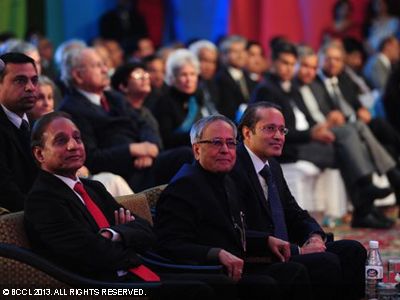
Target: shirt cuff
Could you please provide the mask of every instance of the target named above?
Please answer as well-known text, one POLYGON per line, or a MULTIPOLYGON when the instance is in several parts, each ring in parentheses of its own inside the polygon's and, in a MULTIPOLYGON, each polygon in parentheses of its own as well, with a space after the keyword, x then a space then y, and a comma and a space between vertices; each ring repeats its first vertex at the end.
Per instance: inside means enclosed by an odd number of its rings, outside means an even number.
POLYGON ((98 232, 101 233, 107 231, 111 233, 112 234, 111 241, 116 242, 123 240, 121 239, 121 235, 117 232, 114 230, 110 228, 103 228, 98 232))

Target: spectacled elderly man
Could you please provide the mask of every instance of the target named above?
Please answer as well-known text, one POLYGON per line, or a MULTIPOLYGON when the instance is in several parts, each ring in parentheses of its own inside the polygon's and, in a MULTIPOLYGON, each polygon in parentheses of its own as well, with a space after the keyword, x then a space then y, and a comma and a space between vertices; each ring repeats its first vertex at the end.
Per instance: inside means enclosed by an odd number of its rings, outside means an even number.
POLYGON ((300 264, 285 262, 290 245, 285 241, 280 242, 274 237, 267 237, 267 242, 262 238, 246 236, 245 217, 239 203, 238 194, 234 183, 227 173, 231 171, 236 161, 236 127, 227 117, 220 115, 213 115, 200 120, 193 125, 190 133, 193 152, 196 160, 192 165, 186 164, 179 171, 162 194, 157 204, 155 223, 155 230, 158 237, 159 250, 164 255, 176 261, 184 263, 210 264, 215 263, 222 264, 225 268, 226 274, 238 283, 239 292, 244 299, 264 299, 268 295, 269 299, 293 299, 295 295, 301 298, 309 298, 308 291, 308 275, 300 264), (267 261, 271 252, 279 257, 278 262, 269 264, 250 262, 249 256, 256 257, 261 261, 267 261))

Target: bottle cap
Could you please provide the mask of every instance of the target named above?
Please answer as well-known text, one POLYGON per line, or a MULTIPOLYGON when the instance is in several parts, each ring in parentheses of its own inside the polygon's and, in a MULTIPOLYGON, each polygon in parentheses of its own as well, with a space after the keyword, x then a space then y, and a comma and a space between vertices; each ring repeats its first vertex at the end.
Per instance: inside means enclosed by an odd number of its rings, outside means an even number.
POLYGON ((373 240, 369 242, 369 247, 374 249, 378 249, 379 247, 379 242, 374 240, 373 240))

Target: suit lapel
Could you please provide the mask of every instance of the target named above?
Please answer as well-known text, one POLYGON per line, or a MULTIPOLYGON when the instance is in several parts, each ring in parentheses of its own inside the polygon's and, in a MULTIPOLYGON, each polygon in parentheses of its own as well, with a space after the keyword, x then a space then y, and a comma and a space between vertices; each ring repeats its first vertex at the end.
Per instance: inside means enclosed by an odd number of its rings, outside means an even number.
POLYGON ((16 130, 19 130, 15 128, 15 127, 8 118, 4 111, 2 107, 0 105, 0 124, 5 128, 4 132, 12 141, 21 154, 23 158, 31 164, 33 160, 33 156, 28 152, 24 148, 19 139, 16 135, 16 130))
POLYGON ((266 213, 270 216, 270 209, 267 203, 264 192, 259 181, 258 175, 256 173, 254 166, 250 157, 244 145, 245 144, 240 144, 240 145, 238 149, 238 155, 245 170, 245 174, 242 175, 247 177, 254 194, 257 196, 257 200, 259 201, 261 205, 264 209, 266 213))

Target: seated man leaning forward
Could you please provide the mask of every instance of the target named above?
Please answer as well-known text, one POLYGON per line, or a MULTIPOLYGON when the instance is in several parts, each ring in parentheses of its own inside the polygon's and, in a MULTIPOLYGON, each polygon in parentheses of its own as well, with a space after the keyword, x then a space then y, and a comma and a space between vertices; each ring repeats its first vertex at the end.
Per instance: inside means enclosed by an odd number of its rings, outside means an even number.
POLYGON ((236 158, 236 127, 229 119, 221 115, 213 115, 197 121, 193 126, 190 133, 192 147, 196 161, 192 165, 187 164, 182 167, 162 193, 157 204, 155 223, 155 229, 158 240, 159 251, 164 255, 176 261, 187 263, 210 264, 222 264, 225 268, 227 274, 235 281, 242 299, 265 299, 267 294, 269 299, 309 299, 309 279, 304 267, 296 263, 285 262, 289 249, 289 244, 271 236, 266 243, 263 238, 246 238, 243 215, 240 208, 235 185, 227 173, 233 168, 236 158), (262 262, 246 262, 246 257, 252 255, 255 250, 257 257, 261 252, 266 256, 272 252, 280 258, 280 262, 266 264, 267 258, 262 262))
MULTIPOLYGON (((26 202, 25 213, 25 229, 34 249, 41 254, 75 272, 94 279, 123 282, 160 282, 159 276, 142 263, 137 253, 143 253, 154 243, 154 236, 149 223, 118 204, 100 182, 76 178, 76 171, 83 165, 86 155, 79 131, 66 113, 60 112, 52 112, 39 119, 34 126, 32 138, 32 147, 33 153, 41 169, 26 202)), ((161 279, 162 285, 161 292, 162 297, 182 295, 199 299, 206 299, 214 294, 213 289, 201 281, 187 281, 192 279, 191 274, 180 275, 162 274, 161 279), (185 283, 175 282, 170 279, 185 280, 185 283)))

